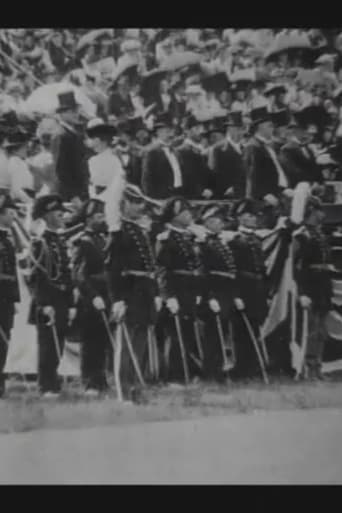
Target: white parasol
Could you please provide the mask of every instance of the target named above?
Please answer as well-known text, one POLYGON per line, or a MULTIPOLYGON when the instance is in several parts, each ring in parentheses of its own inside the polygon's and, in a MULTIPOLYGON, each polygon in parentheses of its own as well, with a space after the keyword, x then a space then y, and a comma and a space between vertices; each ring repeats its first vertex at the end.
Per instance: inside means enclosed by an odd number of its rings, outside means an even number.
POLYGON ((53 114, 58 107, 59 103, 58 98, 58 94, 66 92, 73 91, 75 95, 75 98, 85 116, 90 117, 95 117, 96 113, 96 107, 92 101, 88 98, 81 88, 67 82, 57 82, 59 83, 48 84, 37 88, 28 98, 25 103, 26 111, 41 114, 53 114))

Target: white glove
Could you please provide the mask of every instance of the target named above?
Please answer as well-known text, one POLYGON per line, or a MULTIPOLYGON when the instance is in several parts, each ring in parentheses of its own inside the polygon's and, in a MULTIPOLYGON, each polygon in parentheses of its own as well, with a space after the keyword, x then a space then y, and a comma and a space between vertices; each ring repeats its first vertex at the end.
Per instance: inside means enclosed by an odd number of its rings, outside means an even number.
POLYGON ((169 310, 172 314, 176 314, 179 310, 179 304, 177 299, 175 298, 170 298, 169 300, 168 298, 166 305, 169 310))
POLYGON ((229 188, 228 187, 224 194, 224 196, 231 196, 234 192, 234 188, 232 187, 229 188))
POLYGON ((240 298, 235 298, 234 301, 235 306, 238 311, 241 311, 245 309, 245 305, 242 299, 240 298))
POLYGON ((53 324, 55 321, 55 311, 53 307, 51 306, 46 306, 44 307, 43 308, 43 314, 48 317, 49 317, 49 325, 53 324))
POLYGON ((69 308, 68 315, 68 319, 70 324, 76 317, 77 313, 77 309, 75 308, 69 308))
POLYGON ((302 308, 306 309, 310 308, 310 307, 312 303, 311 299, 307 296, 303 295, 304 296, 300 296, 300 304, 302 307, 302 308))
POLYGON ((160 311, 162 307, 162 298, 158 296, 157 295, 154 299, 156 311, 159 312, 160 312, 160 311))
POLYGON ((283 190, 282 193, 285 197, 289 198, 293 198, 294 194, 294 193, 293 189, 287 188, 283 190))
POLYGON ((93 299, 92 303, 95 309, 100 311, 101 310, 105 310, 105 304, 102 298, 103 297, 98 296, 93 299))
POLYGON ((266 194, 263 199, 268 204, 275 207, 279 205, 279 202, 277 198, 272 194, 266 194))
POLYGON ((126 310, 126 305, 124 301, 119 301, 115 303, 114 303, 112 307, 112 315, 115 321, 118 322, 124 317, 126 310))
POLYGON ((209 302, 209 306, 211 310, 215 313, 217 313, 221 311, 220 305, 216 299, 210 299, 209 302))
POLYGON ((213 196, 213 192, 209 189, 205 189, 202 193, 202 196, 207 199, 209 199, 213 196))
POLYGON ((197 296, 196 299, 196 305, 199 306, 201 304, 202 298, 201 296, 197 296))

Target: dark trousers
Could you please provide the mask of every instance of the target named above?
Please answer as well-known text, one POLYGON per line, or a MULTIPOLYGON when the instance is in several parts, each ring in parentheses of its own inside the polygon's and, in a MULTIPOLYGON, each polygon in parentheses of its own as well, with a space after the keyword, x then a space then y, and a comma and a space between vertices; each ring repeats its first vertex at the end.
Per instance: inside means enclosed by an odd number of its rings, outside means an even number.
MULTIPOLYGON (((234 370, 235 377, 252 377, 261 373, 258 363, 257 355, 253 343, 241 314, 238 311, 234 316, 234 335, 236 359, 236 364, 234 370)), ((248 318, 257 341, 259 336, 260 330, 259 321, 249 315, 248 318)))
POLYGON ((1 302, 0 307, 0 325, 1 329, 0 334, 0 398, 4 392, 5 388, 5 382, 4 369, 6 364, 8 349, 8 343, 10 339, 10 336, 13 325, 14 315, 14 305, 11 303, 1 302), (6 340, 3 339, 6 338, 6 340))
MULTIPOLYGON (((223 363, 224 365, 223 354, 218 330, 217 317, 213 312, 208 312, 205 318, 205 322, 203 342, 204 364, 203 374, 205 379, 210 380, 214 379, 220 381, 223 377, 223 363)), ((224 340, 225 343, 229 335, 229 319, 226 317, 220 317, 224 340)))
POLYGON ((108 387, 106 379, 105 367, 106 363, 106 355, 109 344, 110 345, 106 329, 100 313, 96 311, 88 310, 80 320, 81 328, 80 327, 81 337, 81 372, 83 384, 87 389, 91 388, 103 391, 108 387))
POLYGON ((44 321, 37 324, 38 338, 38 382, 39 388, 42 393, 47 392, 59 392, 61 387, 60 380, 57 373, 59 361, 56 345, 58 341, 61 355, 64 349, 66 328, 65 324, 59 325, 56 322, 55 331, 57 336, 57 340, 54 339, 52 327, 47 325, 44 321))
MULTIPOLYGON (((125 322, 135 356, 142 374, 143 376, 143 365, 147 357, 148 346, 147 329, 148 329, 146 324, 138 324, 131 322, 125 322)), ((122 383, 125 388, 130 385, 135 385, 140 384, 132 362, 131 356, 129 351, 124 331, 122 329, 122 343, 121 364, 120 375, 122 383)))

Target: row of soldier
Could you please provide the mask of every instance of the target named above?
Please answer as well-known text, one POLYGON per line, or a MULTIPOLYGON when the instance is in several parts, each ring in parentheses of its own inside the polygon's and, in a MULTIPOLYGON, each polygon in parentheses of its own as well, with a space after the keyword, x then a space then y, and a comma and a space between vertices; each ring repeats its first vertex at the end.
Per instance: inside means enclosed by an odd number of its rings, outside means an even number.
MULTIPOLYGON (((81 348, 81 373, 86 395, 94 396, 107 390, 108 353, 114 348, 114 372, 122 384, 124 397, 134 387, 155 379, 178 384, 200 379, 222 381, 262 375, 265 380, 268 355, 260 330, 268 312, 272 292, 269 287, 261 241, 256 232, 259 203, 245 198, 234 206, 234 213, 239 225, 232 236, 226 237, 224 213, 219 205, 206 206, 195 221, 191 205, 182 197, 174 197, 167 201, 160 218, 148 226, 142 222, 148 205, 153 202, 137 186, 127 185, 122 199, 120 229, 108 232, 104 210, 105 205, 99 198, 87 200, 83 206, 81 215, 85 228, 73 238, 70 253, 63 233, 65 206, 58 195, 52 194, 35 199, 32 214, 33 220, 44 219, 44 231, 32 240, 28 259, 29 269, 27 282, 32 296, 28 322, 36 325, 38 346, 38 382, 41 393, 48 397, 56 397, 61 389, 58 367, 70 326, 76 322, 80 332, 81 348)), ((300 307, 310 313, 310 329, 306 363, 312 378, 322 379, 321 362, 324 340, 322 319, 330 308, 331 286, 329 275, 329 249, 322 229, 323 213, 319 199, 312 197, 307 204, 304 221, 298 232, 295 265, 300 307)), ((4 192, 1 197, 0 214, 1 347, 2 395, 6 389, 3 372, 15 311, 15 305, 20 299, 14 248, 9 233, 17 207, 4 192)), ((281 228, 289 233, 298 228, 288 217, 281 228)))

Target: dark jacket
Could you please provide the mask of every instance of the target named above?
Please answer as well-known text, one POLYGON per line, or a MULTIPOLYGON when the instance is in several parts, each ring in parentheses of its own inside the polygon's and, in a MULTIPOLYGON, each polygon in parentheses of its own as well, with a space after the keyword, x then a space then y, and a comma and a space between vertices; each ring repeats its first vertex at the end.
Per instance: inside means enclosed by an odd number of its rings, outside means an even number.
POLYGON ((92 301, 96 296, 100 296, 107 304, 109 300, 109 292, 106 278, 105 267, 105 255, 106 240, 103 234, 85 230, 74 241, 75 252, 73 258, 73 279, 81 294, 81 302, 84 309, 93 309, 92 301))
POLYGON ((185 141, 177 150, 177 152, 183 173, 183 177, 184 181, 183 186, 183 192, 185 197, 191 199, 202 199, 202 194, 205 189, 211 189, 212 185, 212 173, 208 166, 206 157, 198 150, 185 141))
POLYGON ((229 245, 222 242, 220 238, 219 234, 208 234, 205 240, 201 245, 201 252, 204 271, 204 285, 205 295, 207 299, 215 298, 219 303, 221 308, 221 314, 227 317, 233 306, 233 299, 238 296, 237 290, 236 267, 232 251, 229 245))
MULTIPOLYGON (((142 168, 142 186, 144 193, 152 198, 159 199, 165 199, 171 196, 175 193, 174 182, 174 172, 167 158, 162 149, 158 144, 147 149, 143 159, 142 168)), ((185 175, 181 170, 183 176, 185 175)))
POLYGON ((87 150, 84 144, 83 134, 68 125, 63 124, 61 133, 52 140, 51 149, 54 158, 55 172, 58 184, 57 183, 58 192, 62 197, 64 201, 70 201, 74 196, 87 197, 88 193, 89 173, 87 161, 87 150))
POLYGON ((0 229, 0 300, 10 302, 19 302, 20 300, 16 261, 15 252, 15 248, 8 231, 0 229))
POLYGON ((275 195, 279 192, 280 188, 278 184, 278 173, 274 163, 266 148, 265 144, 255 137, 254 136, 245 147, 244 152, 247 174, 246 184, 247 196, 257 199, 260 199, 269 193, 275 195))
POLYGON ((289 185, 292 189, 300 182, 305 181, 322 183, 323 179, 320 167, 316 163, 315 157, 310 148, 306 147, 307 156, 300 145, 294 141, 290 141, 281 148, 280 159, 285 173, 289 181, 289 185))
POLYGON ((114 92, 109 99, 108 110, 109 114, 112 114, 119 118, 134 113, 134 107, 131 100, 130 96, 127 96, 127 98, 123 98, 118 92, 114 92))
POLYGON ((306 229, 303 232, 297 235, 296 240, 295 263, 295 278, 297 282, 299 295, 306 295, 313 301, 313 309, 322 313, 326 313, 330 310, 332 293, 332 282, 330 272, 328 266, 331 262, 331 254, 328 239, 319 229, 306 229))
POLYGON ((150 239, 150 235, 144 229, 134 222, 123 220, 120 231, 112 233, 107 255, 107 272, 111 298, 112 302, 125 301, 127 305, 127 318, 130 323, 147 325, 153 323, 156 317, 154 299, 158 294, 158 285, 155 277, 151 273, 156 273, 156 265, 154 251, 150 239), (134 271, 141 273, 145 275, 135 275, 134 271))
POLYGON ((231 242, 231 246, 237 269, 237 285, 239 293, 245 304, 247 316, 257 322, 261 325, 266 317, 268 310, 267 300, 268 296, 268 289, 266 281, 266 271, 261 242, 259 238, 253 233, 250 234, 238 233, 231 242))
POLYGON ((178 299, 180 306, 180 313, 183 315, 195 315, 196 311, 196 297, 202 295, 203 287, 203 276, 201 273, 201 262, 199 246, 195 242, 195 236, 187 232, 180 232, 172 229, 168 232, 164 232, 159 235, 157 245, 157 261, 162 270, 162 292, 165 298, 169 298, 174 297, 178 299), (187 271, 184 273, 178 271, 187 271))
POLYGON ((73 288, 71 272, 69 265, 69 257, 64 239, 56 233, 46 230, 40 238, 33 240, 32 247, 32 252, 29 258, 29 265, 30 271, 29 284, 32 296, 32 300, 29 317, 29 322, 33 324, 37 323, 37 315, 41 312, 41 307, 48 306, 54 307, 56 311, 56 324, 65 324, 67 321, 67 310, 74 305, 73 288))
POLYGON ((221 141, 213 147, 212 156, 212 163, 215 198, 223 198, 225 191, 229 188, 233 187, 234 191, 234 195, 239 197, 245 195, 246 185, 246 167, 243 155, 238 153, 227 140, 221 141))

